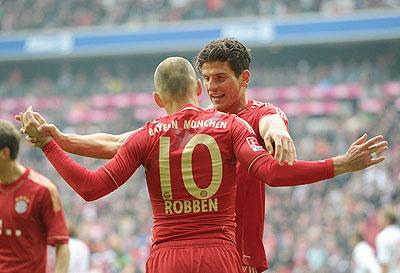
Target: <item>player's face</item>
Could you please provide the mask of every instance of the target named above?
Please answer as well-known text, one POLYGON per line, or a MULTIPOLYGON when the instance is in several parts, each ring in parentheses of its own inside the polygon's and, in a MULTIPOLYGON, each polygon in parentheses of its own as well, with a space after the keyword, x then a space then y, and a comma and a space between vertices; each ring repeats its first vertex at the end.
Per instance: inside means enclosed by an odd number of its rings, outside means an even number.
POLYGON ((202 67, 202 74, 205 87, 213 105, 216 110, 229 113, 236 113, 243 109, 246 105, 247 101, 245 92, 249 77, 249 71, 245 70, 239 77, 236 77, 234 71, 229 66, 227 62, 213 62, 211 63, 204 63, 202 67))

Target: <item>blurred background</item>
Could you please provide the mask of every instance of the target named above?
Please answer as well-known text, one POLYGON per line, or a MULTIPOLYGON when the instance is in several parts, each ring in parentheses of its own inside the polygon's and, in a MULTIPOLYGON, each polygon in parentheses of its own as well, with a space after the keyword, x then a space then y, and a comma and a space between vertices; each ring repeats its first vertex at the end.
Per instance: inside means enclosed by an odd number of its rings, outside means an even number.
MULTIPOLYGON (((370 135, 383 134, 390 142, 385 163, 371 169, 313 185, 288 188, 266 188, 267 214, 265 226, 265 244, 271 272, 282 273, 328 272, 339 273, 351 272, 352 236, 360 229, 373 246, 377 230, 377 210, 390 205, 400 212, 400 123, 400 0, 394 0, 111 0, 2 0, 0 5, 0 118, 14 121, 14 115, 31 105, 65 132, 84 134, 103 132, 118 134, 135 129, 164 112, 156 107, 152 100, 153 72, 160 61, 169 56, 182 56, 191 60, 205 43, 220 37, 235 37, 251 48, 253 57, 249 97, 277 105, 288 114, 290 132, 296 144, 298 157, 307 160, 317 160, 345 152, 346 148, 365 131, 370 135)), ((20 162, 39 171, 51 179, 59 189, 68 221, 76 227, 78 236, 91 247, 91 273, 144 272, 144 264, 149 252, 152 220, 151 209, 142 168, 119 190, 95 202, 86 203, 64 183, 39 150, 30 147, 23 141, 20 162)), ((94 169, 105 161, 78 158, 84 166, 94 169)), ((202 96, 202 106, 209 105, 208 97, 202 96)))

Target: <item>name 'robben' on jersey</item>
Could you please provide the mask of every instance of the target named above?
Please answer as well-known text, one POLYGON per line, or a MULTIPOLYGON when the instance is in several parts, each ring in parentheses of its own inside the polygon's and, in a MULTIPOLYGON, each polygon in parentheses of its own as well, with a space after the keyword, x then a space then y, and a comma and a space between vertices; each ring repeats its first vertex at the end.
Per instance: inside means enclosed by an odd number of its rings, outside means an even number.
POLYGON ((147 124, 140 130, 134 134, 137 141, 139 135, 146 140, 142 142, 146 147, 139 148, 145 154, 142 163, 145 167, 148 186, 153 208, 154 222, 153 239, 157 242, 178 238, 183 238, 190 234, 190 238, 198 238, 209 237, 211 233, 220 234, 216 236, 234 241, 235 217, 234 211, 235 203, 235 153, 244 148, 250 150, 248 161, 249 163, 263 153, 263 149, 257 146, 252 129, 238 117, 213 110, 205 110, 192 106, 187 106, 180 111, 170 116, 163 117, 147 124), (241 137, 244 141, 233 141, 241 137))

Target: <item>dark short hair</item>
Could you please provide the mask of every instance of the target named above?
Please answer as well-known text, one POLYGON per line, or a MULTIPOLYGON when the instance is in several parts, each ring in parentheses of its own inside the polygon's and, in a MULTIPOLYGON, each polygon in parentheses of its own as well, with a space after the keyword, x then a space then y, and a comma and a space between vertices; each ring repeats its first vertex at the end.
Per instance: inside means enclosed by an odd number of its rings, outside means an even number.
POLYGON ((199 52, 194 61, 195 65, 200 73, 204 64, 204 63, 221 62, 228 62, 229 66, 234 71, 236 78, 245 70, 249 68, 251 62, 251 58, 250 49, 237 40, 233 38, 222 38, 213 41, 204 46, 204 48, 199 52))
POLYGON ((20 134, 16 127, 10 122, 5 120, 0 119, 0 149, 7 147, 10 149, 10 157, 13 161, 17 158, 19 150, 20 134))

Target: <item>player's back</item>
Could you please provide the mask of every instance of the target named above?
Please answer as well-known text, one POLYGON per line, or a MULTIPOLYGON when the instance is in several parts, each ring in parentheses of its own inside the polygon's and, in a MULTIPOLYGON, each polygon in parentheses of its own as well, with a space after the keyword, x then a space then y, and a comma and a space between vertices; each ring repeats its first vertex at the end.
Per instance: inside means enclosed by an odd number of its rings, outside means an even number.
POLYGON ((170 116, 161 118, 151 123, 146 124, 145 129, 149 134, 148 155, 142 164, 145 166, 148 186, 153 208, 154 219, 153 238, 156 243, 165 241, 210 238, 217 238, 230 240, 234 242, 234 234, 235 224, 234 220, 235 176, 235 161, 232 143, 231 126, 235 117, 212 110, 204 110, 193 106, 189 106, 170 116))

